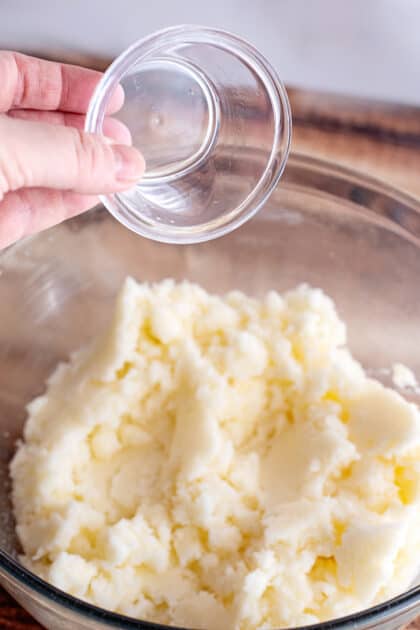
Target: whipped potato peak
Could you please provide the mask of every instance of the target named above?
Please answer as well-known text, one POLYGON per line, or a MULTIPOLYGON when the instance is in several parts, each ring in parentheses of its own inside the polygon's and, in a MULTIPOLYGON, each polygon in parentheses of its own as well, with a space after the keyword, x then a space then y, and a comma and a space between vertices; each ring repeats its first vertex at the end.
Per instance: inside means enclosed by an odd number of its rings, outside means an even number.
POLYGON ((25 565, 53 585, 96 605, 134 617, 172 625, 211 630, 263 630, 314 623, 356 612, 408 589, 420 566, 420 416, 418 408, 368 376, 346 348, 346 330, 331 299, 320 290, 303 285, 282 295, 272 291, 259 300, 235 291, 220 298, 189 282, 164 281, 154 285, 139 284, 128 277, 119 295, 111 324, 104 333, 57 368, 49 380, 45 394, 30 403, 23 439, 11 464, 14 511, 25 565))

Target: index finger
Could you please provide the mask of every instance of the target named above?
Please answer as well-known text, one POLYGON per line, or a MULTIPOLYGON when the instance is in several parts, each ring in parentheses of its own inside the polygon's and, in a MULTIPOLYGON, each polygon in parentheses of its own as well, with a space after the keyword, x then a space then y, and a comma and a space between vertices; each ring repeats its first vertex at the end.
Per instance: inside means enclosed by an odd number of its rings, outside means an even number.
MULTIPOLYGON (((0 112, 6 112, 11 109, 58 110, 75 113, 86 113, 90 99, 102 75, 100 72, 76 66, 48 61, 9 51, 0 51, 0 79, 2 87, 0 94, 0 112)), ((112 113, 118 110, 123 105, 124 96, 123 89, 119 86, 110 100, 107 113, 112 113)))

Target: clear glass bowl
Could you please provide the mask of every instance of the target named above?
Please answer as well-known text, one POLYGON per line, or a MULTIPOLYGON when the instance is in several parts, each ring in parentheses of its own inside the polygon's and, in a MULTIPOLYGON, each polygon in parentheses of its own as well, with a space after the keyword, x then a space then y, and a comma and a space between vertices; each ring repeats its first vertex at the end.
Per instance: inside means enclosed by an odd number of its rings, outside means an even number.
POLYGON ((275 187, 284 169, 289 152, 291 133, 291 117, 287 94, 274 68, 251 44, 236 36, 221 30, 191 25, 182 25, 162 30, 138 41, 118 57, 106 71, 91 100, 86 119, 86 131, 101 133, 108 102, 118 85, 124 87, 125 99, 123 107, 115 116, 130 129, 133 144, 142 152, 146 160, 146 173, 139 183, 127 191, 105 196, 101 200, 111 213, 128 228, 143 236, 166 243, 194 243, 206 241, 228 233, 246 221, 257 212, 275 187), (248 168, 243 170, 234 187, 226 187, 226 174, 238 175, 238 167, 246 163, 248 168), (251 150, 255 153, 252 162, 243 162, 243 153, 251 150))
MULTIPOLYGON (((0 500, 2 524, 0 538, 0 583, 47 628, 57 630, 116 628, 153 629, 159 626, 109 613, 77 600, 53 588, 24 569, 17 560, 18 548, 8 494, 8 464, 25 418, 25 403, 43 390, 45 379, 59 361, 93 336, 109 317, 116 292, 127 273, 142 281, 152 281, 167 277, 190 279, 217 293, 237 288, 256 295, 272 288, 282 291, 304 281, 323 288, 336 300, 341 315, 348 322, 350 347, 373 375, 382 376, 382 369, 397 361, 404 362, 420 377, 420 204, 385 185, 316 161, 291 156, 281 185, 254 220, 222 239, 203 244, 180 247, 141 239, 118 223, 102 207, 10 248, 0 256, 0 397, 1 467, 0 500)), ((420 612, 420 585, 395 599, 350 617, 315 626, 331 630, 382 627, 391 629, 403 626, 420 612)), ((237 173, 251 167, 254 154, 245 155, 237 173)), ((227 185, 233 188, 238 184, 235 175, 229 172, 227 185)))

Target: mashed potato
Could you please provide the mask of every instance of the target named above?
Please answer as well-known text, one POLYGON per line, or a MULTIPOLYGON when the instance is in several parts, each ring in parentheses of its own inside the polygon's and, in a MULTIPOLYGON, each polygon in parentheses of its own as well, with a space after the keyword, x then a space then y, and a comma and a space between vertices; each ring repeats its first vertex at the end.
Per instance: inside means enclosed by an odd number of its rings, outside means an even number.
POLYGON ((219 298, 192 284, 167 281, 148 287, 128 278, 120 294, 111 328, 88 348, 77 352, 68 364, 59 366, 48 382, 47 393, 31 402, 23 439, 11 464, 14 509, 26 566, 52 584, 86 601, 130 616, 190 627, 223 630, 266 629, 312 623, 360 610, 403 591, 415 577, 420 558, 420 413, 400 396, 368 377, 346 348, 346 332, 331 300, 319 290, 302 286, 282 296, 272 291, 259 301, 236 291, 219 298))

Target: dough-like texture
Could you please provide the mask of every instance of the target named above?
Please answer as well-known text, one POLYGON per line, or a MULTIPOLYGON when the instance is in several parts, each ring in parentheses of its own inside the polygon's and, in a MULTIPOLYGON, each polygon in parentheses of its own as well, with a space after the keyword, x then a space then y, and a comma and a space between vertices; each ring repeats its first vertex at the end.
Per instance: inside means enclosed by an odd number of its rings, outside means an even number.
POLYGON ((415 375, 408 367, 400 363, 395 363, 392 367, 392 378, 393 384, 397 387, 401 389, 413 389, 416 393, 420 393, 420 387, 415 375))
POLYGON ((195 628, 257 630, 313 623, 357 611, 406 590, 416 575, 420 557, 420 414, 416 407, 368 376, 345 348, 346 332, 331 300, 321 291, 302 286, 283 295, 271 292, 259 301, 236 291, 219 298, 194 285, 167 281, 149 287, 128 278, 120 292, 111 328, 88 348, 75 353, 67 365, 60 365, 49 380, 46 393, 30 403, 24 437, 11 464, 15 516, 26 565, 50 583, 86 601, 134 617, 195 628))

